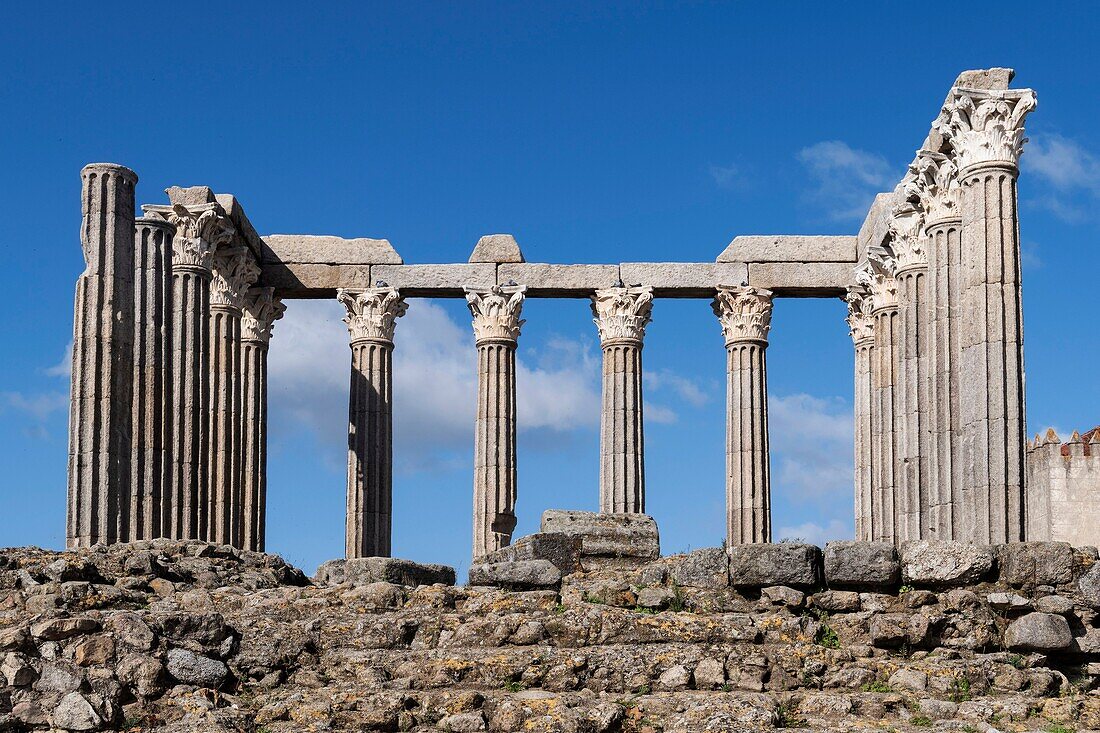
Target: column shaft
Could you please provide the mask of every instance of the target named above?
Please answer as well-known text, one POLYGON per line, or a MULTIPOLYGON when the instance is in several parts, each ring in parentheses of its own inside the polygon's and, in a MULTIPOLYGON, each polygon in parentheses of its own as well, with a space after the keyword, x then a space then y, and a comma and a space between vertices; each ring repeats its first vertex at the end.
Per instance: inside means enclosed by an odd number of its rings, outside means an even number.
POLYGON ((179 267, 174 264, 172 284, 173 298, 173 353, 172 402, 174 409, 172 420, 173 456, 171 496, 163 497, 162 531, 165 536, 177 539, 206 539, 200 528, 206 525, 205 501, 208 487, 207 450, 209 375, 209 295, 210 273, 199 268, 179 267))
POLYGON ((350 396, 346 550, 346 557, 391 556, 392 496, 392 341, 353 341, 350 396))
POLYGON ((515 342, 503 340, 478 342, 478 390, 474 461, 474 557, 482 556, 509 544, 516 524, 515 506, 517 499, 516 425, 516 385, 515 342))
POLYGON ((895 388, 897 381, 897 364, 898 310, 896 305, 891 307, 877 308, 874 313, 875 333, 871 374, 872 384, 872 419, 871 432, 873 479, 871 494, 871 540, 894 542, 897 536, 895 495, 897 486, 895 474, 897 447, 895 388))
POLYGON ((742 342, 728 345, 727 357, 727 545, 766 542, 771 542, 770 503, 770 472, 767 401, 766 346, 760 343, 742 342))
POLYGON ((162 496, 168 494, 172 476, 171 463, 172 394, 170 389, 172 369, 172 284, 171 273, 173 225, 161 219, 151 217, 137 219, 135 231, 135 333, 133 387, 133 443, 131 470, 129 540, 153 539, 162 536, 162 496))
POLYGON ((854 367, 854 474, 855 496, 855 539, 868 542, 872 535, 873 520, 872 501, 873 470, 872 457, 873 392, 872 379, 875 334, 871 292, 864 287, 854 286, 849 288, 846 298, 849 313, 847 321, 855 352, 854 367))
POLYGON ((898 541, 929 538, 931 501, 927 491, 930 449, 929 418, 928 352, 927 347, 929 310, 927 280, 927 267, 922 265, 899 270, 897 275, 899 304, 898 317, 898 379, 896 385, 896 424, 898 455, 897 495, 898 541))
POLYGON ((600 511, 606 513, 645 513, 645 484, 641 344, 633 342, 609 343, 603 347, 600 489, 600 511))
POLYGON ((131 477, 134 314, 134 188, 138 177, 130 170, 114 164, 92 164, 82 170, 82 212, 81 243, 87 268, 78 279, 75 298, 69 438, 67 544, 71 548, 124 539, 128 531, 128 510, 131 477))
POLYGON ((241 534, 241 467, 240 462, 241 396, 238 361, 240 348, 241 311, 236 307, 212 306, 210 314, 210 398, 208 435, 209 445, 209 496, 205 537, 208 541, 239 546, 241 534))

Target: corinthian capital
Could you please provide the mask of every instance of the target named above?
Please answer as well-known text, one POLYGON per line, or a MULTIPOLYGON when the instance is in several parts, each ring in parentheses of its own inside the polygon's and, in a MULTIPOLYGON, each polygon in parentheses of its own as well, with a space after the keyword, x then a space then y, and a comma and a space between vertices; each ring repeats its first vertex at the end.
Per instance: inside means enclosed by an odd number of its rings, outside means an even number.
POLYGON ((212 258, 212 269, 213 277, 210 284, 210 306, 215 307, 232 308, 241 309, 246 291, 258 280, 261 271, 252 253, 244 246, 218 250, 212 258))
POLYGON ((1024 119, 1036 106, 1038 100, 1031 89, 987 90, 954 88, 944 108, 948 118, 946 130, 953 146, 960 171, 982 164, 995 164, 1016 167, 1024 144, 1024 119))
POLYGON ((954 162, 943 154, 922 149, 909 167, 914 176, 914 191, 925 213, 925 227, 931 226, 940 221, 961 218, 959 194, 961 190, 958 178, 958 170, 954 162))
POLYGON ((756 342, 766 344, 768 335, 773 307, 772 293, 770 290, 745 287, 718 286, 717 296, 712 302, 712 310, 719 319, 726 345, 729 346, 735 343, 756 342))
POLYGON ((924 216, 918 208, 907 202, 895 210, 888 224, 888 228, 891 236, 891 248, 896 259, 896 270, 900 271, 908 268, 926 266, 928 262, 928 256, 923 235, 924 216))
POLYGON ((158 216, 176 226, 176 233, 173 239, 173 265, 177 267, 188 267, 209 271, 212 264, 211 260, 218 247, 231 241, 237 232, 222 207, 215 202, 192 205, 175 204, 170 206, 159 206, 147 205, 142 207, 147 214, 158 216))
POLYGON ((848 308, 848 315, 845 321, 848 323, 853 344, 857 346, 874 338, 874 320, 872 315, 873 301, 870 290, 862 286, 850 286, 845 297, 848 308))
POLYGON ((485 342, 504 341, 515 343, 518 339, 524 321, 520 317, 527 286, 511 285, 507 286, 496 286, 486 289, 465 287, 466 302, 473 317, 473 327, 476 343, 480 345, 485 342))
POLYGON ((378 341, 392 344, 397 318, 405 315, 408 305, 395 287, 376 287, 360 291, 354 291, 342 289, 337 291, 337 299, 346 307, 347 315, 344 320, 348 327, 352 343, 359 341, 378 341))
POLYGON ((868 259, 864 266, 856 270, 856 283, 870 291, 872 298, 872 307, 874 311, 898 307, 898 288, 895 273, 898 264, 889 251, 881 247, 871 247, 868 253, 868 259))
POLYGON ((640 345, 645 336, 645 329, 651 319, 653 292, 652 288, 647 286, 635 286, 631 287, 618 287, 596 290, 591 302, 592 311, 602 344, 606 346, 619 341, 635 342, 640 345))
POLYGON ((281 318, 286 308, 285 304, 278 298, 274 297, 274 288, 268 287, 250 288, 245 294, 242 305, 241 339, 245 341, 261 342, 265 344, 270 341, 275 320, 281 318))

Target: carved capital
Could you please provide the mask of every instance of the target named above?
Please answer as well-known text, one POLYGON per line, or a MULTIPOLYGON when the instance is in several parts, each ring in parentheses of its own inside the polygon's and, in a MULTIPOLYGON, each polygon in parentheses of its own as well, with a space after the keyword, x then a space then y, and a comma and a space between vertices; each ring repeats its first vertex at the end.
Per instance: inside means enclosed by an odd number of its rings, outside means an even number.
POLYGON ((948 121, 944 127, 954 150, 958 168, 965 175, 972 167, 987 164, 1016 168, 1024 143, 1024 119, 1036 106, 1038 100, 1031 89, 983 90, 956 87, 952 91, 944 109, 948 121))
POLYGON ((222 207, 215 202, 186 206, 178 203, 170 206, 157 206, 147 205, 142 207, 146 214, 155 215, 173 224, 177 228, 172 242, 173 252, 173 267, 198 270, 209 273, 212 266, 212 259, 217 248, 230 242, 236 236, 236 230, 222 207))
POLYGON ((285 304, 278 298, 274 296, 274 288, 268 287, 250 288, 243 297, 242 308, 241 337, 243 341, 251 341, 266 344, 270 341, 275 321, 282 317, 286 309, 285 304))
POLYGON ((212 277, 210 285, 210 304, 212 308, 226 308, 241 309, 244 297, 249 288, 258 280, 261 270, 251 252, 244 246, 217 250, 212 258, 212 277))
POLYGON ((466 302, 473 317, 473 327, 476 343, 480 345, 487 342, 517 342, 521 328, 525 321, 520 318, 523 302, 525 298, 526 286, 511 285, 507 286, 496 286, 486 289, 465 287, 466 302))
POLYGON ((896 259, 896 270, 901 271, 906 269, 927 266, 928 258, 925 239, 923 235, 924 215, 917 207, 907 202, 895 210, 887 226, 891 236, 891 249, 896 259))
POLYGON ((617 342, 631 342, 640 345, 644 339, 645 329, 651 319, 653 292, 652 288, 647 286, 632 286, 596 290, 591 301, 591 307, 602 345, 607 346, 617 342))
POLYGON ((873 311, 898 307, 898 289, 895 273, 897 264, 891 253, 883 247, 871 247, 868 253, 868 260, 865 265, 856 271, 856 283, 865 288, 871 293, 873 311))
POLYGON ((845 299, 848 306, 848 315, 846 319, 850 330, 850 335, 855 346, 859 346, 874 341, 874 320, 872 315, 873 299, 870 290, 861 286, 850 286, 847 291, 845 299))
POLYGON ((712 302, 712 310, 719 319, 727 347, 736 343, 757 342, 766 345, 773 307, 773 295, 770 290, 747 287, 718 286, 717 295, 712 302))
POLYGON ((958 177, 958 170, 954 162, 946 155, 922 149, 910 165, 910 170, 914 176, 914 193, 925 213, 925 228, 931 227, 942 221, 961 219, 960 200, 961 188, 958 177))
POLYGON ((347 315, 343 320, 347 324, 352 343, 360 341, 376 341, 392 344, 396 325, 396 319, 404 315, 408 306, 396 287, 376 287, 360 291, 354 291, 342 289, 337 291, 337 299, 346 307, 347 315))

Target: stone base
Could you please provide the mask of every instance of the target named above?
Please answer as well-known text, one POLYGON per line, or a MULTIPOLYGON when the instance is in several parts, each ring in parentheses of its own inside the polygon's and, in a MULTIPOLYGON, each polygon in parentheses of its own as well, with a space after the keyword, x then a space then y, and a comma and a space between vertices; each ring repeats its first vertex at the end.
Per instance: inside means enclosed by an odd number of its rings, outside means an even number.
POLYGON ((540 560, 549 561, 563 574, 581 571, 582 539, 578 536, 562 533, 554 533, 540 532, 520 538, 510 545, 475 560, 475 564, 506 563, 540 560))
POLYGON ((314 577, 314 582, 320 585, 336 585, 346 583, 353 585, 366 585, 372 583, 383 582, 412 587, 437 584, 454 585, 456 580, 456 574, 453 567, 437 564, 422 564, 402 559, 383 557, 367 557, 363 558, 337 559, 328 561, 320 565, 314 577))
POLYGON ((542 514, 541 529, 543 533, 561 534, 581 538, 580 560, 585 570, 613 568, 632 568, 661 557, 658 528, 652 517, 642 514, 608 514, 569 510, 547 510, 542 514))

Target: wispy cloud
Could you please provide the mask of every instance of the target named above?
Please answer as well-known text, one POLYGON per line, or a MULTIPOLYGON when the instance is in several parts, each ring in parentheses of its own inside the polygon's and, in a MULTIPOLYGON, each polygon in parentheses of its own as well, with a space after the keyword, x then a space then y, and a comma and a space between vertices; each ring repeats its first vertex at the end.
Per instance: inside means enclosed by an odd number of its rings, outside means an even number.
POLYGON ((1077 141, 1057 134, 1033 136, 1021 159, 1021 164, 1027 172, 1037 177, 1045 186, 1047 190, 1031 199, 1032 203, 1048 210, 1057 217, 1069 223, 1081 223, 1090 219, 1089 213, 1095 205, 1095 199, 1100 198, 1100 158, 1077 141))
POLYGON ((663 393, 672 392, 678 400, 694 407, 703 407, 711 398, 696 381, 666 369, 646 370, 643 375, 644 387, 652 392, 663 393))
POLYGON ((22 427, 24 434, 34 438, 47 440, 50 436, 49 423, 55 414, 64 412, 69 407, 69 396, 66 392, 54 391, 38 393, 29 393, 14 391, 0 393, 0 413, 11 412, 22 416, 24 423, 22 427))
POLYGON ((882 156, 851 147, 845 142, 833 140, 819 142, 800 150, 797 157, 804 166, 814 186, 805 194, 808 202, 822 209, 830 219, 839 221, 862 220, 876 194, 893 188, 900 176, 882 156))
POLYGON ((801 393, 785 396, 769 396, 769 433, 772 456, 772 476, 773 492, 782 492, 797 499, 799 504, 812 503, 816 511, 823 511, 846 517, 851 514, 853 498, 853 416, 850 404, 841 398, 825 399, 801 393))
POLYGON ((834 540, 852 539, 854 535, 854 524, 840 520, 832 520, 823 525, 815 522, 808 522, 791 526, 782 526, 774 534, 775 540, 799 540, 822 547, 829 541, 834 540))
POLYGON ((711 177, 718 186, 724 188, 731 188, 742 180, 740 171, 738 166, 732 164, 727 166, 713 165, 709 166, 709 172, 711 177))
POLYGON ((61 377, 67 379, 71 378, 72 366, 73 342, 69 341, 61 358, 56 364, 45 369, 45 373, 50 376, 61 377))

